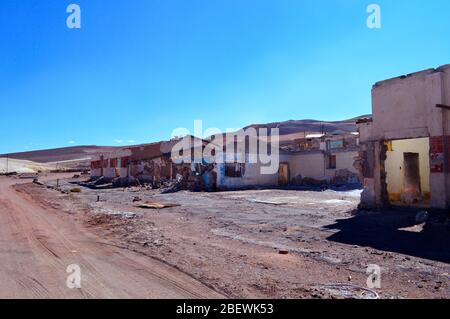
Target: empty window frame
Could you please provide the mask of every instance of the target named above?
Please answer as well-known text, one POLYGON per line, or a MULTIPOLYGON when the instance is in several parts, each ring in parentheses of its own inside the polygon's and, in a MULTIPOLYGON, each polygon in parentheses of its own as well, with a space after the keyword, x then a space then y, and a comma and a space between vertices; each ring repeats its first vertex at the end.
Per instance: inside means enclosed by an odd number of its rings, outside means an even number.
POLYGON ((245 164, 241 163, 229 163, 225 164, 225 176, 228 177, 238 178, 243 177, 243 176, 245 172, 245 164))
POLYGON ((336 167, 336 155, 328 155, 326 160, 327 162, 327 169, 336 169, 337 165, 336 167))

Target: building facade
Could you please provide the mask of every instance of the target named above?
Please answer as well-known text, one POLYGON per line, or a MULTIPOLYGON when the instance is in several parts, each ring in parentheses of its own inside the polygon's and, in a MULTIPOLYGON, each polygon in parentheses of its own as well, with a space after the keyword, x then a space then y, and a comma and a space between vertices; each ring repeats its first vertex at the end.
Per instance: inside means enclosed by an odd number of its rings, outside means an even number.
POLYGON ((372 90, 372 102, 373 118, 358 121, 361 147, 359 156, 355 164, 358 168, 364 185, 361 201, 362 208, 381 208, 393 205, 400 205, 435 208, 449 208, 450 198, 449 152, 450 132, 450 65, 445 65, 435 69, 431 69, 376 83, 372 90))
MULTIPOLYGON (((136 146, 101 155, 94 159, 91 164, 91 175, 93 179, 103 177, 104 182, 118 181, 117 185, 125 185, 130 182, 134 183, 151 184, 154 188, 182 181, 182 189, 210 190, 230 190, 261 187, 308 186, 354 184, 359 183, 358 173, 353 164, 354 160, 358 155, 358 137, 353 133, 341 135, 333 135, 315 134, 297 142, 294 148, 302 151, 279 149, 279 155, 276 159, 275 173, 265 174, 263 168, 268 165, 263 163, 259 160, 255 162, 249 160, 248 144, 245 150, 232 148, 234 161, 216 161, 214 154, 205 155, 204 149, 210 142, 191 137, 190 151, 176 155, 172 154, 172 149, 180 140, 176 140, 136 146)), ((230 148, 224 147, 222 156, 230 148)))

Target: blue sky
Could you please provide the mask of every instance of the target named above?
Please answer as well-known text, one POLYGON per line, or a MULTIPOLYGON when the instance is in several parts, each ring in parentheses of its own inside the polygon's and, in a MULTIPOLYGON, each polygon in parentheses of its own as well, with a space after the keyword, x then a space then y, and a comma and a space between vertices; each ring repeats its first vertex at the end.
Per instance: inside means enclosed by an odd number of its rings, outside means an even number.
POLYGON ((450 0, 388 0, 384 1, 340 0, 103 0, 0 0, 0 153, 77 145, 118 145, 156 141, 169 138, 174 128, 183 127, 193 130, 194 119, 202 119, 205 127, 238 128, 249 124, 308 118, 331 120, 344 119, 371 112, 370 92, 372 84, 376 81, 444 64, 450 63, 449 18, 450 0), (66 7, 71 3, 79 4, 82 11, 82 29, 76 30, 66 28, 66 7), (368 30, 366 7, 375 1, 382 8, 382 29, 368 30))

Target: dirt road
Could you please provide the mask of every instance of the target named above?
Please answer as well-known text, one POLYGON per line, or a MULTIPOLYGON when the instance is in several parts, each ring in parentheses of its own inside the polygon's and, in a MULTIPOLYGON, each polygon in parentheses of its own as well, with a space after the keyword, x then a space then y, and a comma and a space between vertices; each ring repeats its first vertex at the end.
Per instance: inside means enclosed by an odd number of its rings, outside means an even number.
POLYGON ((110 245, 105 241, 84 229, 73 217, 60 213, 56 210, 42 207, 26 194, 16 192, 12 187, 21 180, 0 177, 0 298, 219 298, 223 296, 189 276, 159 261, 110 245), (69 275, 66 271, 68 265, 79 265, 81 272, 81 289, 68 289, 66 282, 69 275))

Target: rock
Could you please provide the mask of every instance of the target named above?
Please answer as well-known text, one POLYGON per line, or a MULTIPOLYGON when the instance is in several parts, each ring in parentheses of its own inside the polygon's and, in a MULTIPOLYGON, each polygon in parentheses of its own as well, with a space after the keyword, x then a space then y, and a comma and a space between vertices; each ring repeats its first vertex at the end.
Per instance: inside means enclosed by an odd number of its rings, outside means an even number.
POLYGON ((426 222, 429 218, 429 213, 426 211, 421 211, 417 213, 415 219, 416 223, 422 223, 426 222))
POLYGON ((288 255, 289 253, 289 251, 287 250, 279 250, 279 254, 282 255, 288 255))
POLYGON ((163 243, 159 240, 155 240, 153 243, 153 245, 159 247, 163 245, 163 243))

